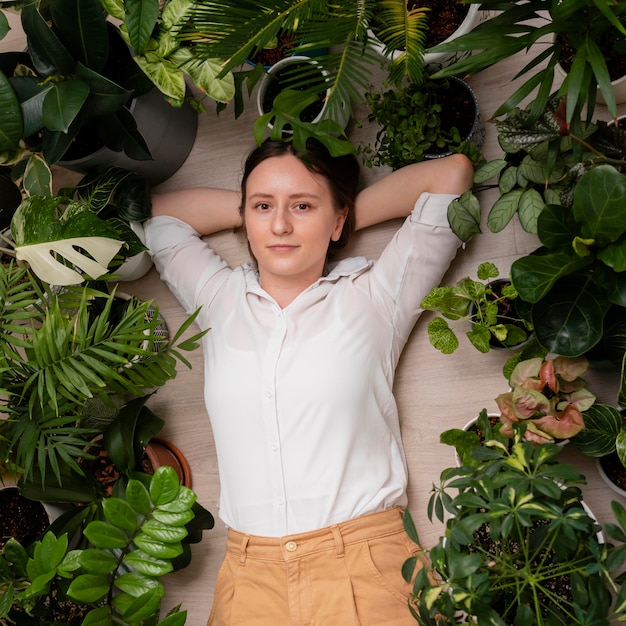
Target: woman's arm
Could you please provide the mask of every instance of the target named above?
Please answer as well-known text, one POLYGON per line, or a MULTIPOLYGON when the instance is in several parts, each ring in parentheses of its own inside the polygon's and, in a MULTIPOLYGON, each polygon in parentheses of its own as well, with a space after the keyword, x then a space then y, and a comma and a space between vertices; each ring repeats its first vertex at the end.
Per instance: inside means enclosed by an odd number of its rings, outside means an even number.
POLYGON ((441 193, 460 195, 471 188, 473 175, 473 166, 470 160, 462 154, 456 154, 451 156, 425 161, 407 166, 393 172, 360 192, 356 200, 356 228, 359 229, 394 218, 405 217, 410 214, 418 197, 425 192, 434 194, 441 193))
POLYGON ((178 218, 187 223, 203 236, 227 229, 232 229, 241 225, 241 220, 239 212, 240 198, 240 192, 224 189, 199 187, 152 195, 152 216, 166 215, 178 218))

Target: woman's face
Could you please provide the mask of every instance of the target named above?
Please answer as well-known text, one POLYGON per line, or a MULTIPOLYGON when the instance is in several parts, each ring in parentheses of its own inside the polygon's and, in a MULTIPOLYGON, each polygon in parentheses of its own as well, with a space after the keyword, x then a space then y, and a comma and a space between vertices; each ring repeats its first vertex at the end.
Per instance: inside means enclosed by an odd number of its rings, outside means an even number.
POLYGON ((273 286, 304 289, 314 282, 322 275, 330 240, 336 240, 340 237, 346 213, 335 208, 329 184, 325 178, 310 171, 292 154, 267 159, 259 164, 249 175, 246 186, 246 200, 244 210, 245 225, 250 247, 257 261, 262 287, 270 293, 273 286))

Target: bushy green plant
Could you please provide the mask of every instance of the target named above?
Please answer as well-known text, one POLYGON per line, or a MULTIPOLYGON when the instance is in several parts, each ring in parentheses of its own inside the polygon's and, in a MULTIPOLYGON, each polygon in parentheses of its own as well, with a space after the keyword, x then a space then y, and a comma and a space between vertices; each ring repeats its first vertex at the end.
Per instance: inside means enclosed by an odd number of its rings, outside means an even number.
POLYGON ((0 459, 30 479, 36 467, 44 474, 47 468, 62 484, 62 466, 67 465, 80 472, 75 459, 85 455, 84 446, 95 432, 82 426, 83 408, 94 396, 110 406, 112 395, 142 397, 176 377, 176 366, 180 362, 190 365, 183 353, 197 348, 204 331, 184 340, 182 336, 194 321, 196 314, 189 317, 169 341, 164 341, 156 332, 159 321, 157 315, 147 315, 151 302, 131 302, 121 320, 113 324, 110 317, 115 293, 102 294, 87 284, 61 291, 55 290, 37 280, 31 272, 12 263, 0 266, 0 403, 8 418, 0 422, 0 459), (107 302, 101 312, 94 316, 89 313, 90 298, 98 295, 107 302))
POLYGON ((176 607, 162 620, 159 616, 161 601, 165 594, 161 578, 173 570, 172 560, 181 554, 183 541, 187 533, 185 526, 194 516, 192 509, 197 495, 190 489, 180 485, 174 469, 164 466, 157 470, 146 487, 140 480, 131 479, 119 497, 107 498, 100 503, 102 518, 89 521, 83 532, 90 546, 83 549, 68 549, 68 536, 64 534, 57 537, 50 531, 27 549, 12 538, 8 541, 0 558, 0 623, 12 623, 16 616, 22 624, 59 624, 58 618, 50 617, 44 601, 53 590, 59 600, 68 599, 91 608, 83 620, 82 625, 181 626, 186 622, 186 612, 176 607))
POLYGON ((374 145, 364 144, 359 148, 367 167, 384 165, 396 169, 438 154, 449 152, 458 152, 466 154, 477 163, 484 160, 478 146, 467 141, 467 136, 462 136, 457 126, 446 127, 441 122, 447 118, 443 112, 450 113, 451 107, 447 100, 454 101, 454 96, 446 94, 454 94, 459 83, 446 80, 436 80, 426 79, 421 82, 398 86, 387 86, 379 91, 371 88, 366 94, 366 100, 369 110, 369 120, 381 126, 377 133, 374 145))
POLYGON ((494 429, 488 441, 468 451, 474 462, 442 471, 440 485, 434 487, 428 506, 428 516, 443 521, 447 514, 445 534, 432 548, 426 549, 421 543, 410 513, 405 512, 405 527, 409 536, 421 547, 429 562, 414 576, 419 557, 408 559, 403 568, 404 579, 413 581, 413 595, 409 602, 411 613, 421 626, 468 623, 502 626, 509 624, 568 626, 572 624, 606 624, 623 619, 626 611, 626 587, 624 574, 619 573, 626 559, 626 511, 621 503, 613 502, 612 507, 617 523, 606 524, 603 531, 619 545, 602 541, 598 524, 584 507, 579 486, 585 478, 573 467, 558 460, 562 448, 555 444, 536 445, 524 439, 523 428, 517 429, 513 444, 494 429))

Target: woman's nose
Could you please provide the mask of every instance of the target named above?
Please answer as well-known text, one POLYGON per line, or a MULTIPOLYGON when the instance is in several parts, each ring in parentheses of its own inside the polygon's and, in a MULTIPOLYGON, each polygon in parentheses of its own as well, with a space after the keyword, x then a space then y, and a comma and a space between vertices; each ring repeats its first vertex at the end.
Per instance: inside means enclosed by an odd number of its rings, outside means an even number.
POLYGON ((272 229, 275 234, 283 234, 291 232, 292 228, 291 221, 291 214, 288 209, 282 208, 277 208, 274 213, 272 220, 272 229))

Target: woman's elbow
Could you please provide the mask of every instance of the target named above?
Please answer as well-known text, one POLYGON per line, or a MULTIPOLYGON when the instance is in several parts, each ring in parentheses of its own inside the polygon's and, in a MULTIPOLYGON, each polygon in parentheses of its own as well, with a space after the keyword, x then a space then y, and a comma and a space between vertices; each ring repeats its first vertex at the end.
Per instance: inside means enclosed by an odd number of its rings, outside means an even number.
POLYGON ((441 160, 442 169, 444 170, 443 175, 437 178, 437 185, 442 187, 438 189, 433 192, 461 194, 471 189, 473 181, 474 171, 474 167, 472 162, 468 157, 459 153, 448 156, 441 160))

